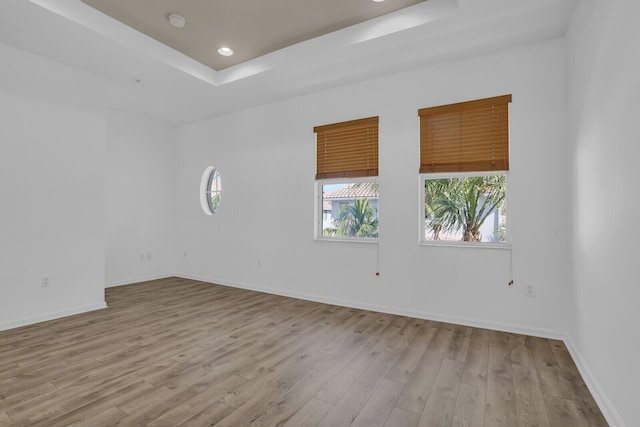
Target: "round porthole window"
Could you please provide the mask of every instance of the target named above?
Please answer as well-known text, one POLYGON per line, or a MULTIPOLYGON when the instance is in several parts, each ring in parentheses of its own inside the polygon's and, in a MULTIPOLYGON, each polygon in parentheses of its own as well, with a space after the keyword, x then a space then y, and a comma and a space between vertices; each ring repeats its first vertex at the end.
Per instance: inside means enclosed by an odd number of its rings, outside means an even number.
POLYGON ((221 192, 221 178, 217 169, 210 165, 204 172, 201 180, 200 193, 200 200, 203 211, 208 215, 213 215, 218 208, 220 202, 221 192))

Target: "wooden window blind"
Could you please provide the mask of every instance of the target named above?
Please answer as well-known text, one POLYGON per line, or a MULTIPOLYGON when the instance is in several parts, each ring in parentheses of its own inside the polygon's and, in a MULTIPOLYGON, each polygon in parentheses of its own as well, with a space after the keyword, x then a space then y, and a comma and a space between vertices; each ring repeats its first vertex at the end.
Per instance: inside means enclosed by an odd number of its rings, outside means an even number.
POLYGON ((378 125, 379 119, 377 116, 362 119, 314 127, 316 135, 316 179, 322 179, 342 177, 361 177, 378 176, 378 125))
POLYGON ((509 149, 508 106, 512 98, 511 94, 497 97, 421 109, 418 113, 420 120, 420 173, 463 172, 494 171, 509 170, 509 149))

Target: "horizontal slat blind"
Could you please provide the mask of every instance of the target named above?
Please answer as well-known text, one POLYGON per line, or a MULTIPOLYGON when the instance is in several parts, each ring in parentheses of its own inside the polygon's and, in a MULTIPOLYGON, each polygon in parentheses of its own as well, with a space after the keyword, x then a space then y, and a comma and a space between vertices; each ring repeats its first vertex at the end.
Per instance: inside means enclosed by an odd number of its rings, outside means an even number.
POLYGON ((509 170, 509 147, 508 106, 512 98, 511 94, 497 97, 422 109, 419 110, 420 122, 420 173, 463 172, 490 171, 509 170))
POLYGON ((368 118, 314 127, 316 135, 316 179, 322 179, 342 177, 361 177, 378 176, 378 116, 368 118))

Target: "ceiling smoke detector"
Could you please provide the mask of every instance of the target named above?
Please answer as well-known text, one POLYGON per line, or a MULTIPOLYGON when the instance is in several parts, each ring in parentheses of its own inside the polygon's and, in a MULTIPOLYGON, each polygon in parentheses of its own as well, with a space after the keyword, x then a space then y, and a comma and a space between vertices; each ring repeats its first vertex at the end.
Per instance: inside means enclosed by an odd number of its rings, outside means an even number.
POLYGON ((185 26, 186 22, 185 18, 182 16, 178 14, 170 14, 168 17, 169 24, 177 28, 182 28, 185 26))

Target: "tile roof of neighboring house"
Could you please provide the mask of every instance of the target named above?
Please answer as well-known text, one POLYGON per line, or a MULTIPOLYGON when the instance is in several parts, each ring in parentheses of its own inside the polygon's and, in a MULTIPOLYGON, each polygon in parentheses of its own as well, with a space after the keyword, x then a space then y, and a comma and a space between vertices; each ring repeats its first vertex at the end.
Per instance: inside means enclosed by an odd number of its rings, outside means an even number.
POLYGON ((363 182, 361 183, 356 183, 350 184, 344 187, 331 192, 324 193, 323 198, 325 199, 344 199, 367 198, 378 198, 378 183, 368 182, 363 182))

